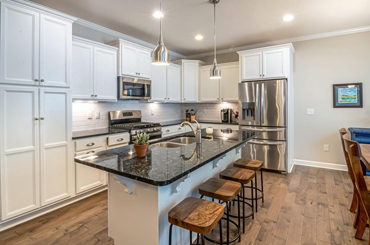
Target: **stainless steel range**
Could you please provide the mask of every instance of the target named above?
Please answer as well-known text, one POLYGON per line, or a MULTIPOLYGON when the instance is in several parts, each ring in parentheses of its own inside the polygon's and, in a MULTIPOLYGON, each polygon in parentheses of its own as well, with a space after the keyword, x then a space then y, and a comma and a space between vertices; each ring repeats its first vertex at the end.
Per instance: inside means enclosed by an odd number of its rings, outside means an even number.
POLYGON ((150 140, 157 139, 162 137, 161 125, 159 123, 145 122, 141 122, 142 115, 140 110, 133 110, 131 111, 127 110, 122 111, 109 111, 109 122, 110 128, 117 128, 121 129, 123 128, 128 130, 130 134, 130 144, 137 138, 137 134, 145 132, 150 136, 150 140))

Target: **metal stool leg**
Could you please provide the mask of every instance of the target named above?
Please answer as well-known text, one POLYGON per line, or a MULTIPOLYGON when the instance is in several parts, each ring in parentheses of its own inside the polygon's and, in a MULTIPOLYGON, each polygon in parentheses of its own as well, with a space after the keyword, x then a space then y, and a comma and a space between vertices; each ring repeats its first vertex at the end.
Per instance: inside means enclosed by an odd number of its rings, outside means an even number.
MULTIPOLYGON (((238 219, 239 233, 240 234, 240 225, 241 225, 240 222, 241 224, 240 219, 240 192, 238 195, 237 205, 238 211, 238 219)), ((240 235, 239 236, 239 243, 241 240, 241 235, 240 235)))
POLYGON ((220 237, 220 244, 222 245, 223 243, 222 227, 222 223, 220 219, 219 223, 220 237))
POLYGON ((199 233, 197 233, 197 245, 199 245, 199 233))
MULTIPOLYGON (((254 210, 254 206, 253 201, 254 197, 253 192, 253 180, 251 180, 251 194, 252 198, 251 202, 252 208, 252 212, 254 210)), ((252 214, 252 219, 254 219, 254 211, 252 214)))
MULTIPOLYGON (((242 184, 242 189, 243 205, 243 235, 245 232, 245 217, 244 219, 245 215, 245 193, 244 184, 242 184)), ((253 211, 253 208, 252 209, 253 211)))
POLYGON ((260 170, 261 174, 261 183, 262 197, 262 201, 264 204, 264 196, 263 181, 263 173, 262 169, 260 170))
POLYGON ((255 202, 256 214, 258 211, 258 201, 257 196, 258 198, 257 191, 258 185, 258 181, 257 170, 255 173, 255 195, 256 199, 255 202))
POLYGON ((204 234, 201 235, 202 245, 206 245, 205 244, 204 234))
POLYGON ((189 234, 190 236, 190 245, 192 245, 192 231, 188 232, 191 234, 189 234))
POLYGON ((228 205, 229 207, 229 202, 226 203, 227 217, 227 245, 231 244, 230 243, 229 238, 230 234, 229 223, 230 218, 229 215, 229 210, 228 205))
POLYGON ((173 226, 171 223, 169 230, 170 230, 169 235, 169 245, 173 244, 172 243, 172 226, 173 226))

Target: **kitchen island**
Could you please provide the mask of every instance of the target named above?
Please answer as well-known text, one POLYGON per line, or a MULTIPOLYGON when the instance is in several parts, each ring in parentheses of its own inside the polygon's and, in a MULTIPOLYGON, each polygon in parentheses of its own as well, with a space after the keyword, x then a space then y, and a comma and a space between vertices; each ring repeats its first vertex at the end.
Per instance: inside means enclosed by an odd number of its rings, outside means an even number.
MULTIPOLYGON (((192 137, 193 133, 187 133, 157 140, 149 146, 146 158, 136 158, 135 151, 133 145, 97 153, 93 155, 76 157, 75 162, 109 172, 108 191, 108 228, 109 236, 113 238, 116 245, 133 244, 144 244, 157 245, 168 244, 168 232, 169 224, 167 220, 168 211, 188 196, 199 197, 197 187, 211 177, 215 177, 224 169, 240 158, 240 150, 248 141, 256 136, 256 132, 248 131, 227 131, 215 130, 212 137, 206 135, 205 130, 202 130, 202 144, 193 143, 170 148, 161 147, 154 144, 180 137, 192 137)), ((189 244, 189 232, 175 226, 173 233, 172 244, 189 244)))

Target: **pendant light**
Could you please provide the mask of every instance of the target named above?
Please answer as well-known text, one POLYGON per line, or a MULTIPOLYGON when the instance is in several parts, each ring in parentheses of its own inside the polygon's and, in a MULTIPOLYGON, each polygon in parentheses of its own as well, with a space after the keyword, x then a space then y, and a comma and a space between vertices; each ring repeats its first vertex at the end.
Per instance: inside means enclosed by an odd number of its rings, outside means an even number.
POLYGON ((214 61, 212 66, 210 70, 210 79, 220 79, 221 77, 221 70, 218 68, 216 56, 216 4, 218 4, 220 0, 210 0, 210 1, 214 6, 214 61))
MULTIPOLYGON (((169 53, 164 43, 162 33, 162 15, 160 18, 160 34, 158 44, 154 50, 153 53, 153 59, 152 64, 155 65, 164 66, 169 65, 169 53)), ((160 13, 162 13, 161 5, 162 0, 160 0, 160 13)))

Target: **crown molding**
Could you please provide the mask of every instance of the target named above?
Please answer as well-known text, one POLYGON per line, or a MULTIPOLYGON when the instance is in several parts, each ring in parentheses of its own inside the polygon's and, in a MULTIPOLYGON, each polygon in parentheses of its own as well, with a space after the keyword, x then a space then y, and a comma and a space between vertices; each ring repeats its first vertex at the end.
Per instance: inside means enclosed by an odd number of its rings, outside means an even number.
MULTIPOLYGON (((370 26, 363 26, 365 27, 361 27, 343 30, 323 33, 316 34, 303 36, 292 38, 278 40, 255 44, 237 47, 233 48, 225 49, 217 51, 217 54, 224 54, 251 49, 258 48, 275 45, 305 41, 319 39, 330 37, 345 35, 358 33, 370 31, 370 26)), ((192 59, 210 56, 214 54, 213 51, 209 51, 211 52, 205 52, 203 53, 186 56, 186 58, 192 59)))
MULTIPOLYGON (((153 49, 157 46, 156 45, 146 42, 128 35, 119 32, 88 21, 81 19, 77 19, 74 23, 91 29, 117 37, 117 38, 125 40, 139 45, 153 49)), ((175 52, 171 51, 169 51, 170 56, 171 56, 175 59, 181 59, 185 58, 185 56, 175 52)))

